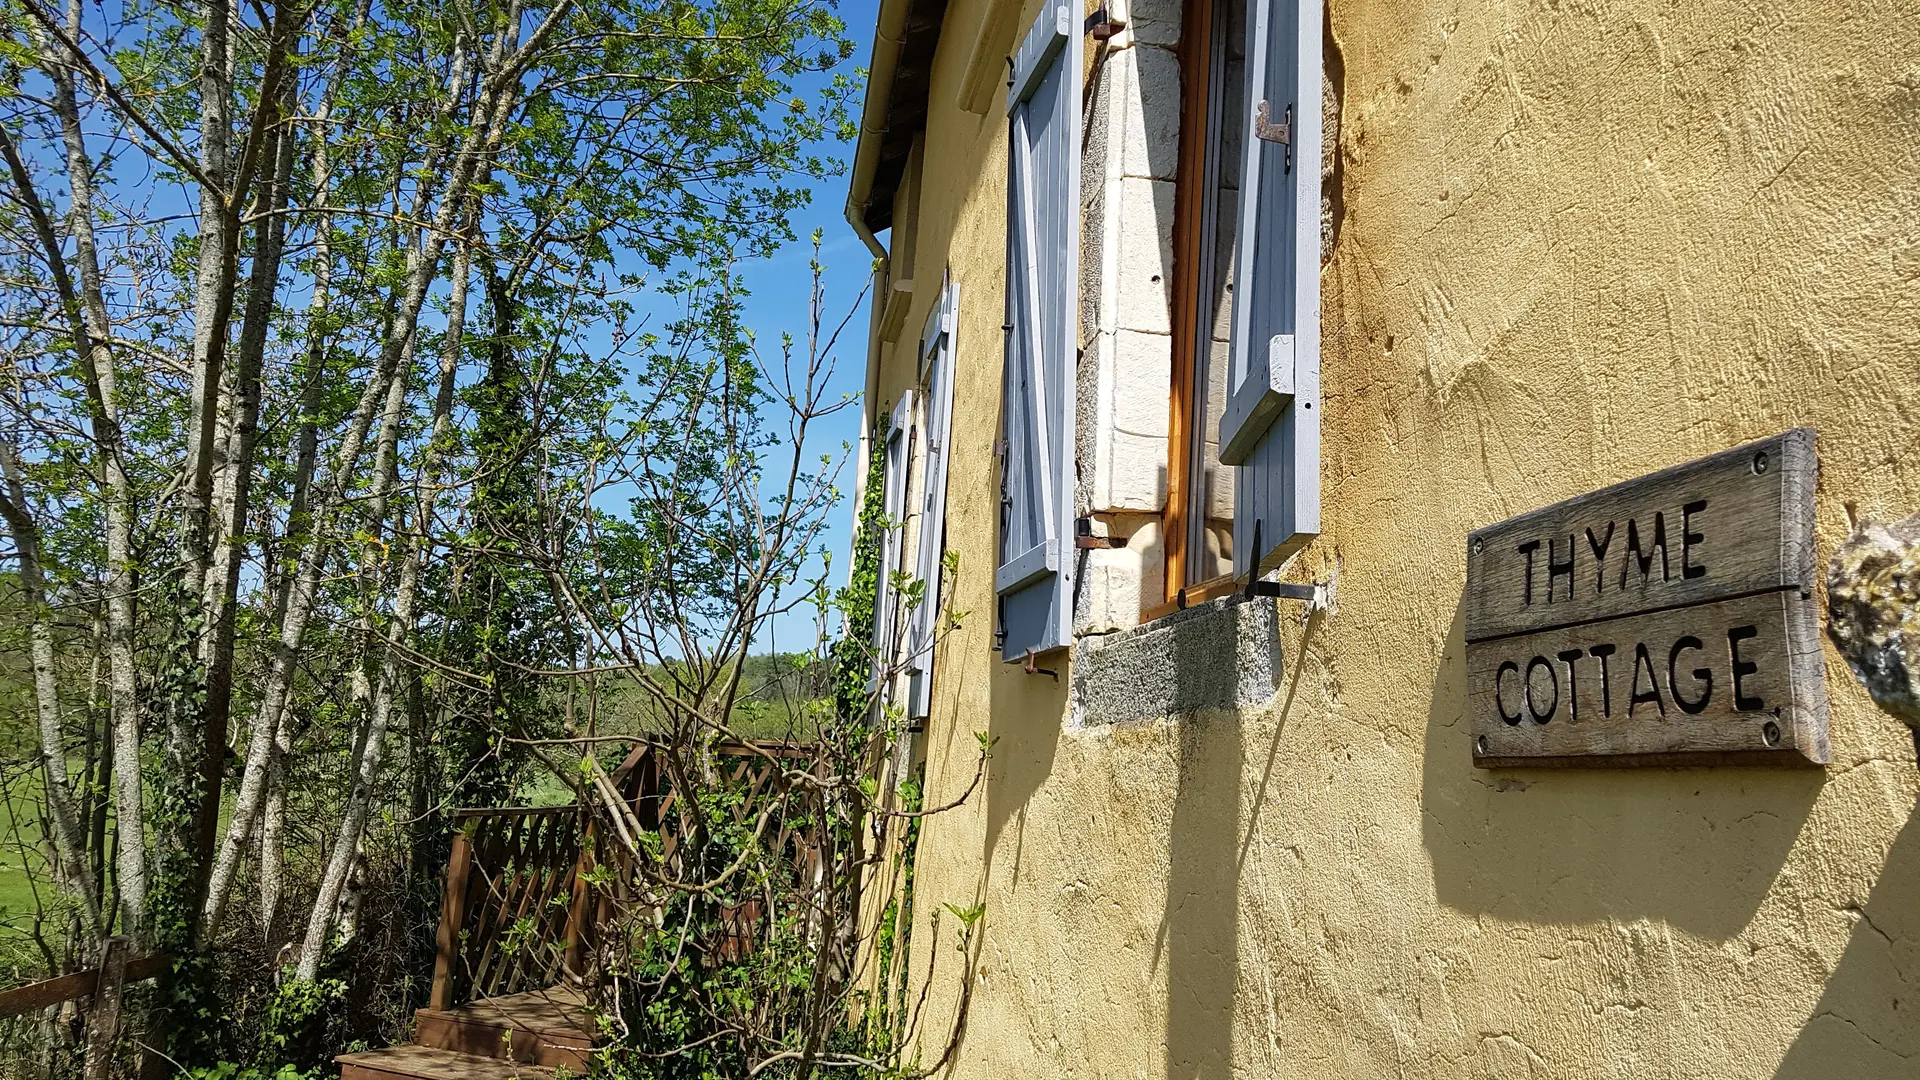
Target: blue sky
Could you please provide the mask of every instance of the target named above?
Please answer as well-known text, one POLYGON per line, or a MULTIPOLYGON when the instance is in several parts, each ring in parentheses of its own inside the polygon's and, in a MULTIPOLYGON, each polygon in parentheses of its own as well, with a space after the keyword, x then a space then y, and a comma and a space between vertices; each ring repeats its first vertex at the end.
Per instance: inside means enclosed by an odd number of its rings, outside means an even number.
MULTIPOLYGON (((812 203, 792 217, 796 239, 768 259, 745 264, 743 272, 752 294, 746 319, 759 339, 764 355, 776 357, 780 332, 786 331, 803 344, 808 320, 810 233, 821 228, 826 313, 829 323, 837 323, 865 288, 872 263, 871 255, 846 222, 842 212, 848 189, 853 143, 829 139, 816 148, 819 155, 839 160, 846 168, 841 174, 811 184, 812 203)), ((865 300, 840 338, 830 395, 859 395, 863 388, 868 320, 865 300)), ((858 51, 840 70, 848 72, 867 66, 877 14, 877 0, 841 0, 838 10, 858 51)), ((840 459, 841 445, 858 443, 860 410, 852 406, 828 419, 810 440, 812 457, 826 452, 840 459)), ((770 640, 756 642, 756 649, 804 650, 813 644, 815 629, 811 615, 803 611, 776 619, 770 640)), ((845 500, 831 511, 826 541, 833 554, 831 584, 843 583, 850 546, 852 507, 845 500)), ((845 499, 851 498, 856 467, 849 457, 838 479, 845 499)), ((797 88, 808 95, 817 94, 827 81, 818 77, 797 88)), ((864 87, 849 105, 856 123, 864 98, 864 87)))

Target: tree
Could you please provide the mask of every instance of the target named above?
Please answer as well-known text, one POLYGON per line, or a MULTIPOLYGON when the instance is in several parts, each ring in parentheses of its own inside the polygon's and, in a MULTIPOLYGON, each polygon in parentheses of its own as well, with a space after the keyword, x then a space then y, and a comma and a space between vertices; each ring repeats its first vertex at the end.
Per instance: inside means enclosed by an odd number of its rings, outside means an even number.
MULTIPOLYGON (((328 961, 356 867, 398 791, 422 790, 396 745, 419 737, 422 684, 445 641, 423 634, 474 614, 431 609, 458 568, 479 566, 497 582, 478 627, 499 629, 498 611, 547 589, 545 575, 500 560, 494 535, 563 526, 524 518, 528 487, 569 482, 546 429, 516 419, 597 409, 652 295, 771 249, 803 197, 791 179, 828 168, 805 148, 843 119, 844 80, 809 102, 791 87, 850 54, 839 23, 822 0, 487 0, 421 7, 340 0, 142 4, 111 10, 22 0, 8 9, 0 146, 7 168, 0 232, 6 380, 0 387, 0 434, 7 446, 6 517, 37 658, 52 650, 50 687, 36 673, 39 750, 62 876, 87 939, 124 931, 184 958, 175 980, 269 979, 272 961, 235 962, 228 913, 239 882, 258 884, 268 931, 297 906, 296 976, 312 980, 328 961), (98 613, 103 709, 75 709, 94 684, 61 685, 62 612, 98 613), (497 275, 506 303, 474 345, 468 307, 497 275), (309 791, 289 785, 303 768, 347 779, 309 791), (66 769, 75 741, 103 748, 80 774, 66 769), (90 784, 114 783, 111 816, 90 784), (611 351, 582 344, 613 326, 611 351), (492 408, 474 382, 503 390, 492 408), (507 393, 517 380, 545 398, 507 393)), ((577 652, 579 633, 562 613, 509 630, 489 690, 509 712, 536 698, 534 682, 507 673, 577 652)), ((205 984, 172 1000, 215 1040, 230 1011, 205 984)))
MULTIPOLYGON (((910 894, 890 895, 901 882, 891 865, 909 859, 917 821, 960 804, 924 808, 902 748, 911 736, 894 696, 910 653, 900 619, 890 640, 874 641, 873 603, 883 589, 898 592, 909 609, 927 597, 927 584, 879 567, 877 533, 905 523, 884 521, 870 485, 852 585, 838 592, 828 587, 821 533, 838 496, 839 459, 812 449, 818 422, 852 403, 827 391, 841 329, 826 320, 816 251, 812 317, 805 340, 763 351, 739 321, 748 293, 730 271, 683 278, 684 315, 641 343, 644 395, 605 412, 564 419, 534 407, 533 421, 561 451, 555 472, 569 481, 538 488, 533 530, 510 537, 585 633, 583 664, 547 675, 613 679, 644 704, 659 786, 674 793, 671 812, 655 827, 617 790, 598 752, 607 741, 592 734, 522 741, 545 754, 558 743, 579 751, 553 770, 577 777, 578 799, 594 808, 608 841, 601 887, 631 895, 597 931, 600 974, 616 987, 605 1004, 624 1040, 607 1054, 609 1067, 631 1077, 810 1076, 821 1068, 858 1066, 886 1075, 920 1075, 943 1064, 962 1032, 969 977, 940 1062, 918 1063, 904 1057, 924 1018, 898 1001, 910 894), (814 611, 819 628, 813 650, 787 660, 801 674, 778 745, 748 739, 740 729, 752 651, 776 618, 801 609, 814 611), (619 495, 626 512, 605 509, 619 495)), ((974 949, 980 908, 954 906, 963 954, 974 949)), ((989 747, 983 737, 974 785, 984 776, 989 747)), ((962 615, 947 609, 938 622, 950 629, 962 615)))

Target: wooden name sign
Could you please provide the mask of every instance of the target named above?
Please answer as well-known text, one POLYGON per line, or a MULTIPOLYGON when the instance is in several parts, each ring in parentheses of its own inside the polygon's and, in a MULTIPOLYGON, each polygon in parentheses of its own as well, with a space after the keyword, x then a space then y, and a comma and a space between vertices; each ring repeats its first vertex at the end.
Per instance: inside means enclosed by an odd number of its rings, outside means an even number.
POLYGON ((1739 763, 1827 763, 1827 704, 1814 601, 1813 498, 1816 467, 1812 429, 1796 430, 1565 501, 1473 532, 1469 537, 1464 605, 1470 717, 1475 763, 1481 767, 1739 763))

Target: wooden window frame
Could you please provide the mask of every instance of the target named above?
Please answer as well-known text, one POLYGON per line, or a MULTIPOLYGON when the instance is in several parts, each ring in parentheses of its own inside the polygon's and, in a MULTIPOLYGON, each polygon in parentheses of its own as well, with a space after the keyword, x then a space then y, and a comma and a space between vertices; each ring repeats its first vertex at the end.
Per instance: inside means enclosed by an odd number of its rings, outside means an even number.
POLYGON ((1171 343, 1172 348, 1167 501, 1162 530, 1165 558, 1164 603, 1143 613, 1142 622, 1153 621, 1187 606, 1231 592, 1237 579, 1231 573, 1191 584, 1186 581, 1195 486, 1201 480, 1194 464, 1198 449, 1205 441, 1197 426, 1204 422, 1205 390, 1197 385, 1196 356, 1213 322, 1201 309, 1200 286, 1206 271, 1206 231, 1215 226, 1208 211, 1209 157, 1216 139, 1215 20, 1217 0, 1187 0, 1183 7, 1181 38, 1177 53, 1182 89, 1172 237, 1171 343))
POLYGON ((908 720, 920 721, 930 714, 935 645, 939 629, 942 598, 942 574, 945 553, 946 497, 949 477, 955 366, 954 362, 959 286, 947 277, 920 338, 917 368, 921 418, 921 494, 916 551, 916 577, 924 583, 921 605, 913 610, 909 640, 907 710, 908 720))

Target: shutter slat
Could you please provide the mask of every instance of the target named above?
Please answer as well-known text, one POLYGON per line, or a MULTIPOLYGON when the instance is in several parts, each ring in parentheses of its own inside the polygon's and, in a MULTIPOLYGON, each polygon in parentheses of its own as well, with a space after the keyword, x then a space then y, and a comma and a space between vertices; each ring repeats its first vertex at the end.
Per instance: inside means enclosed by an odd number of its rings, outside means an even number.
POLYGON ((1021 189, 1020 259, 1023 270, 1023 286, 1019 292, 1023 317, 1016 322, 1025 342, 1022 371, 1034 454, 1030 470, 1034 483, 1032 535, 1037 541, 1054 534, 1052 514, 1054 445, 1049 437, 1049 408, 1046 373, 1045 324, 1043 320, 1042 273, 1036 242, 1037 227, 1032 163, 1026 140, 1025 109, 1015 116, 1014 152, 1024 158, 1013 169, 1021 189))

